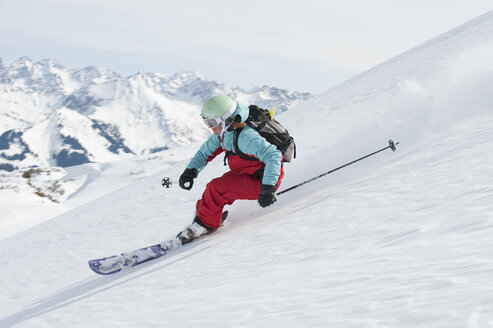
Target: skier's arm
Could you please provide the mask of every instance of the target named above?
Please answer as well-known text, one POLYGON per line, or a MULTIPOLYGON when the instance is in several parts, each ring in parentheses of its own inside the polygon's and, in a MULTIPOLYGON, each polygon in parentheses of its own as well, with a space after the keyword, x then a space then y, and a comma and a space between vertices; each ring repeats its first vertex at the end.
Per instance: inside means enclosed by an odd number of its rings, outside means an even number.
POLYGON ((187 169, 194 169, 200 172, 206 165, 210 161, 223 151, 223 150, 220 144, 219 139, 217 135, 211 135, 211 137, 202 145, 188 164, 187 169))
POLYGON ((241 151, 246 154, 255 156, 256 157, 265 164, 264 175, 263 174, 262 184, 274 186, 276 185, 280 175, 282 158, 282 153, 277 148, 262 137, 254 130, 246 126, 240 134, 238 140, 238 146, 241 151))

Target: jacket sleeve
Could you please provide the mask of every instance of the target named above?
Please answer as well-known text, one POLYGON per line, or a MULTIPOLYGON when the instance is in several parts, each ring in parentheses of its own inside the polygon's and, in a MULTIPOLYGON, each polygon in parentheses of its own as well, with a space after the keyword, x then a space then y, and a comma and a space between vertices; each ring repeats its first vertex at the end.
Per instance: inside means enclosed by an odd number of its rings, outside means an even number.
POLYGON ((265 164, 264 175, 263 174, 262 184, 271 185, 276 185, 280 175, 282 159, 282 153, 273 145, 264 138, 258 134, 258 132, 246 126, 240 134, 238 140, 238 146, 241 151, 246 154, 255 156, 257 158, 265 164))
POLYGON ((205 167, 208 162, 214 158, 223 151, 222 147, 221 147, 219 139, 217 135, 211 135, 211 137, 205 142, 202 145, 191 160, 187 166, 187 168, 191 169, 195 169, 199 172, 205 167))

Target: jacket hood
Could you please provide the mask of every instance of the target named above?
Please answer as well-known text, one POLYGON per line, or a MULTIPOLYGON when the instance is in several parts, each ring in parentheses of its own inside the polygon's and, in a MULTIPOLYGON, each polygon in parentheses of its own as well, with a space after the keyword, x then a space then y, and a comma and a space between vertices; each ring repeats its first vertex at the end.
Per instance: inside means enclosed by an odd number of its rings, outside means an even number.
POLYGON ((242 103, 237 101, 237 108, 233 115, 235 118, 238 114, 241 118, 241 122, 245 122, 248 118, 249 114, 249 107, 242 103))

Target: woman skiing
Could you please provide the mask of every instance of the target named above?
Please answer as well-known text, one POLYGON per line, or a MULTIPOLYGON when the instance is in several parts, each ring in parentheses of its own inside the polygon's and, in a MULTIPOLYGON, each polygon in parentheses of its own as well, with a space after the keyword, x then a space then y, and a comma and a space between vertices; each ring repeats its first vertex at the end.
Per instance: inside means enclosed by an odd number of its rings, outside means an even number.
POLYGON ((220 177, 214 179, 208 183, 201 199, 197 201, 195 218, 192 224, 177 236, 183 244, 187 243, 200 236, 214 231, 220 226, 224 205, 230 205, 236 200, 242 199, 257 200, 261 207, 265 207, 271 205, 276 201, 275 192, 278 188, 283 177, 282 153, 278 149, 245 123, 249 115, 249 108, 243 104, 226 95, 215 95, 205 102, 201 111, 201 115, 205 123, 214 133, 199 149, 189 163, 179 180, 180 187, 187 190, 192 189, 193 181, 206 164, 225 150, 230 170, 220 177), (248 156, 250 160, 242 158, 234 152, 234 133, 235 129, 242 129, 237 140, 237 149, 248 156))

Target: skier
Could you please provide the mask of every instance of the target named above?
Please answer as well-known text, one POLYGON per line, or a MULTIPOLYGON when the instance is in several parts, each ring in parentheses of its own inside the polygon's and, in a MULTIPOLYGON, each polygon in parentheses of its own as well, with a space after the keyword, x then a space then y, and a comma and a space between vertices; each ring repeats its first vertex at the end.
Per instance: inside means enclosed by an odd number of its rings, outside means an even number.
POLYGON ((245 123, 249 115, 249 108, 245 105, 226 95, 215 95, 205 102, 201 111, 201 115, 205 123, 214 133, 199 149, 189 163, 179 179, 179 184, 181 188, 188 190, 192 188, 194 180, 209 161, 213 160, 216 156, 225 151, 230 170, 220 177, 214 179, 208 183, 201 199, 197 201, 195 218, 192 224, 176 236, 185 244, 200 236, 214 231, 221 225, 223 206, 230 205, 236 200, 242 199, 257 200, 262 208, 271 205, 276 201, 275 192, 279 187, 284 174, 282 162, 283 157, 281 152, 272 144, 265 140, 260 134, 245 123), (234 129, 243 129, 239 135, 237 147, 240 151, 249 156, 251 160, 244 159, 234 153, 234 129))

